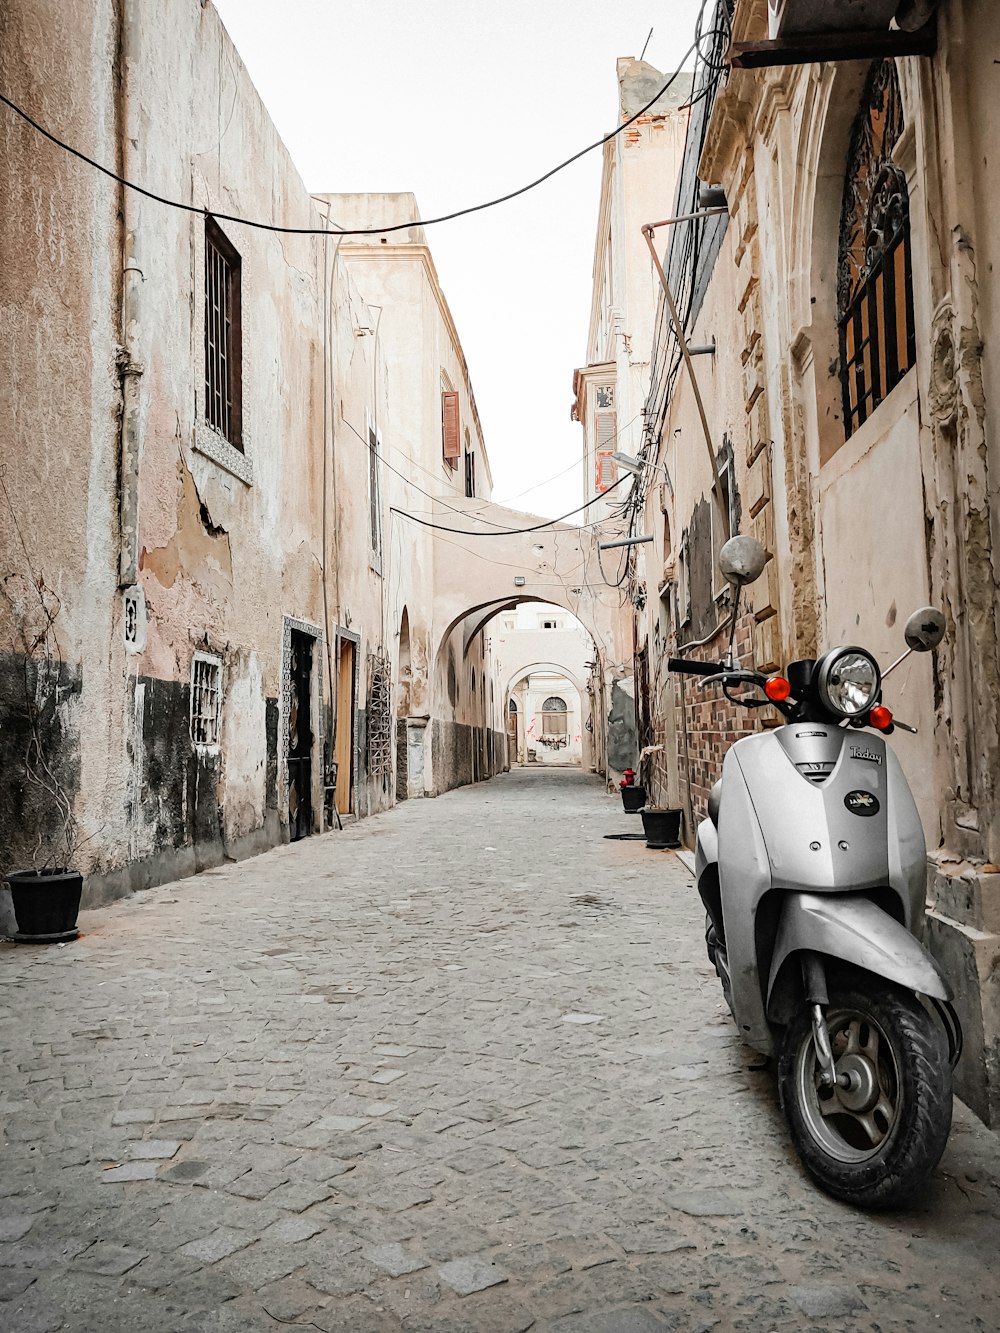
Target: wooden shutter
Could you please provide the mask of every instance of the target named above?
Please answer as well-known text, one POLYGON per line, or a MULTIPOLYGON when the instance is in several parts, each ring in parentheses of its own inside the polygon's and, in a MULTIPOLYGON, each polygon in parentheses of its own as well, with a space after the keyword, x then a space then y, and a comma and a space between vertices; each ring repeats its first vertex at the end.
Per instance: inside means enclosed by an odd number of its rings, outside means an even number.
POLYGON ((615 447, 616 439, 616 411, 598 411, 596 417, 597 450, 613 452, 615 447))
POLYGON ((442 434, 443 456, 452 468, 456 467, 461 454, 461 443, 459 409, 459 394, 455 391, 442 391, 442 434))
POLYGON ((597 411, 596 416, 596 469, 595 486, 598 493, 608 489, 616 479, 616 467, 612 458, 615 447, 617 433, 616 426, 616 411, 597 411))
POLYGON ((607 490, 616 479, 615 475, 616 467, 610 452, 599 452, 596 456, 596 465, 595 488, 599 493, 607 490))

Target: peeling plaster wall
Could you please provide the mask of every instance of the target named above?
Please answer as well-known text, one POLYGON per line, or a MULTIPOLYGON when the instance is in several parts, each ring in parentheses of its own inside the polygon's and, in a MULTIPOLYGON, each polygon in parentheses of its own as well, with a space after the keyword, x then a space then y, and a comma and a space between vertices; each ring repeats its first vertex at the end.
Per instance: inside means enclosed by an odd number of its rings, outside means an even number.
MULTIPOLYGON (((99 860, 97 834, 107 823, 121 822, 127 774, 117 759, 128 705, 121 683, 125 668, 114 594, 117 581, 116 522, 116 435, 120 400, 116 369, 120 262, 92 263, 92 244, 110 258, 119 243, 116 189, 58 151, 5 108, 0 123, 0 415, 5 425, 2 449, 6 498, 0 492, 0 582, 10 597, 0 598, 0 645, 5 669, 0 694, 4 811, 0 821, 0 872, 51 859, 56 850, 52 808, 25 779, 22 722, 29 706, 55 707, 46 735, 46 753, 76 809, 80 838, 93 838, 77 859, 99 860), (25 665, 24 655, 37 630, 35 588, 40 580, 56 613, 50 645, 53 666, 41 673, 58 686, 37 699, 37 655, 25 665)), ((0 81, 6 94, 46 124, 66 128, 101 161, 116 161, 116 110, 109 83, 117 37, 111 6, 71 3, 61 6, 18 0, 0 9, 0 81), (94 71, 100 71, 101 95, 94 96, 94 71)))
MULTIPOLYGON (((204 224, 200 218, 144 203, 138 211, 135 248, 143 276, 139 332, 142 420, 138 499, 139 572, 148 612, 146 647, 133 664, 148 693, 176 692, 177 702, 163 713, 144 711, 134 743, 149 757, 164 747, 171 753, 153 793, 180 765, 188 737, 192 656, 199 649, 221 657, 223 698, 221 748, 216 761, 201 760, 190 774, 185 806, 174 813, 173 843, 195 846, 197 863, 207 856, 240 855, 288 835, 283 743, 278 746, 276 808, 267 809, 268 709, 281 711, 283 615, 318 624, 321 605, 321 553, 322 365, 317 336, 322 305, 320 246, 306 237, 279 237, 223 224, 223 230, 241 258, 244 456, 236 456, 206 423, 204 413, 204 224)), ((139 158, 164 191, 206 207, 272 218, 289 226, 317 225, 316 211, 215 12, 179 2, 140 10, 139 158)), ((163 858, 164 833, 138 799, 132 803, 129 837, 140 858, 163 858)), ((321 685, 318 659, 314 664, 314 808, 319 809, 321 685)))
MULTIPOLYGON (((7 204, 0 219, 0 400, 12 429, 6 482, 28 550, 25 556, 5 503, 0 501, 1 579, 19 595, 3 603, 4 648, 16 653, 25 625, 22 590, 40 578, 58 601, 54 647, 76 692, 60 703, 57 753, 85 842, 76 859, 88 874, 84 901, 93 901, 260 849, 288 835, 282 672, 283 616, 322 622, 322 255, 317 242, 225 227, 241 258, 245 456, 234 455, 203 421, 204 221, 130 195, 127 208, 138 295, 128 336, 135 357, 138 563, 147 621, 141 651, 126 654, 118 580, 118 459, 122 395, 115 364, 122 330, 123 242, 118 189, 4 113, 0 174, 7 204), (222 659, 222 745, 214 755, 196 751, 190 737, 190 663, 197 648, 222 659)), ((129 170, 177 199, 300 226, 317 225, 317 213, 213 8, 182 0, 159 6, 49 6, 14 0, 0 18, 0 77, 6 92, 57 131, 65 128, 101 162, 121 163, 120 127, 130 125, 129 170), (133 61, 120 92, 122 48, 133 61)), ((4 801, 21 801, 22 818, 45 836, 42 814, 29 816, 14 762, 4 766, 4 801)), ((8 840, 5 824, 0 869, 24 857, 25 830, 8 840)), ((314 751, 314 808, 321 810, 322 749, 319 723, 314 751)), ((322 718, 321 656, 314 661, 315 718, 322 718)))
MULTIPOLYGON (((79 856, 89 903, 254 852, 289 836, 288 645, 293 625, 311 645, 313 831, 323 828, 337 693, 332 652, 340 634, 356 635, 357 690, 350 704, 353 813, 364 815, 393 803, 397 770, 413 796, 488 775, 505 762, 504 736, 491 728, 498 687, 484 636, 456 659, 454 697, 435 695, 435 661, 447 624, 436 618, 435 583, 453 557, 391 511, 424 507, 413 482, 447 497, 463 497, 464 473, 441 460, 441 388, 457 388, 481 498, 491 491, 490 471, 467 367, 422 231, 364 255, 331 239, 276 235, 226 222, 221 228, 241 258, 243 451, 234 450, 206 421, 204 402, 205 219, 128 194, 56 150, 6 112, 0 118, 0 174, 7 206, 0 217, 0 403, 12 428, 6 482, 27 549, 1 501, 0 673, 9 684, 24 675, 22 643, 32 640, 38 588, 57 610, 50 677, 59 682, 45 727, 85 842, 79 856), (219 658, 223 700, 219 746, 194 746, 191 733, 192 660, 197 651, 219 658), (373 772, 371 662, 383 653, 392 681, 389 727, 407 762, 373 772), (140 634, 126 652, 122 589, 134 570, 140 634), (369 431, 382 455, 371 494, 369 431), (399 627, 409 609, 405 677, 399 627)), ((319 206, 306 191, 212 5, 176 0, 159 6, 69 3, 57 11, 34 0, 11 0, 0 17, 0 83, 14 99, 109 163, 198 209, 267 218, 292 228, 415 213, 412 195, 350 196, 319 206)), ((52 832, 17 769, 33 686, 21 703, 0 697, 4 757, 0 869, 10 868, 52 832)))

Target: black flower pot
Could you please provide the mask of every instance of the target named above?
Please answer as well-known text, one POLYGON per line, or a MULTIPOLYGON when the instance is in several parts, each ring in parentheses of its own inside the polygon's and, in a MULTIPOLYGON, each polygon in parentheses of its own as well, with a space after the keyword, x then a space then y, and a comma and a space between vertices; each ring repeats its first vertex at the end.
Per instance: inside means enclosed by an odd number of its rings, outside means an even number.
POLYGON ((646 790, 644 786, 633 785, 621 788, 621 794, 625 813, 638 813, 646 803, 646 790))
POLYGON ((12 871, 5 878, 10 887, 18 933, 14 938, 21 942, 46 943, 74 939, 78 935, 77 920, 84 876, 75 871, 63 869, 12 871))
POLYGON ((682 812, 679 808, 644 807, 640 810, 648 848, 654 849, 675 848, 680 846, 680 824, 682 812))

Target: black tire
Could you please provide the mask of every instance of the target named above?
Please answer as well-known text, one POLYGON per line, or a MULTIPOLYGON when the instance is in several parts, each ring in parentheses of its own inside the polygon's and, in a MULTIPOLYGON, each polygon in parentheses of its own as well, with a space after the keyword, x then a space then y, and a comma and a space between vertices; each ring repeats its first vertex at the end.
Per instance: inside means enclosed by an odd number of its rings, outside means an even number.
POLYGON ((881 1209, 895 1208, 911 1198, 940 1160, 949 1135, 952 1113, 952 1077, 946 1038, 939 1025, 913 994, 873 976, 855 972, 829 978, 829 1003, 825 1011, 838 1072, 852 1080, 850 1088, 826 1089, 818 1084, 811 1015, 806 1004, 786 1030, 779 1061, 778 1078, 780 1101, 798 1154, 810 1175, 831 1195, 861 1208, 881 1209))

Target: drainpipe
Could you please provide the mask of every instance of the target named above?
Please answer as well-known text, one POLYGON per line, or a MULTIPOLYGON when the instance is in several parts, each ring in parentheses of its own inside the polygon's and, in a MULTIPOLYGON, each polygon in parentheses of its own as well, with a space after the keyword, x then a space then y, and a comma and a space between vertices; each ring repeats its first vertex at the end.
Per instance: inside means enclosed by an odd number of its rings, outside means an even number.
MULTIPOLYGON (((143 273, 137 260, 140 200, 137 194, 124 186, 120 187, 122 283, 120 337, 116 363, 122 392, 118 479, 119 487, 119 586, 123 589, 136 584, 138 576, 138 503, 141 432, 140 380, 145 368, 139 359, 143 273)), ((119 120, 121 173, 128 180, 138 180, 137 166, 140 125, 139 89, 141 84, 140 45, 141 6, 138 0, 120 0, 119 25, 119 120)))

